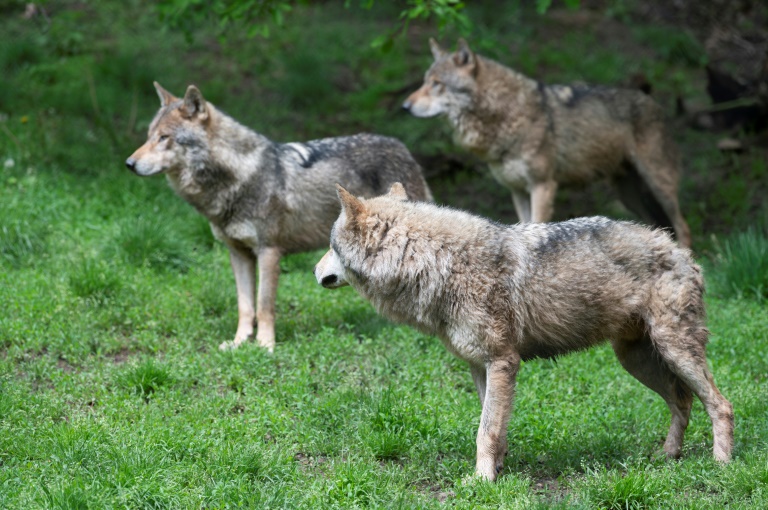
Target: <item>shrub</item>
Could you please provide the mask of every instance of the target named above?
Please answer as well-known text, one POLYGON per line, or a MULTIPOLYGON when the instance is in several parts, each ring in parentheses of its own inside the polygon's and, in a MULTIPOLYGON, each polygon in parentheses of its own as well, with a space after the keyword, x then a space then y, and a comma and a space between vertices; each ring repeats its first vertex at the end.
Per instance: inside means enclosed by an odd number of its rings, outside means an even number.
POLYGON ((716 253, 713 261, 711 278, 713 293, 723 297, 745 297, 754 298, 761 301, 768 297, 768 229, 763 225, 749 226, 746 231, 738 233, 726 239, 722 244, 716 246, 716 253))

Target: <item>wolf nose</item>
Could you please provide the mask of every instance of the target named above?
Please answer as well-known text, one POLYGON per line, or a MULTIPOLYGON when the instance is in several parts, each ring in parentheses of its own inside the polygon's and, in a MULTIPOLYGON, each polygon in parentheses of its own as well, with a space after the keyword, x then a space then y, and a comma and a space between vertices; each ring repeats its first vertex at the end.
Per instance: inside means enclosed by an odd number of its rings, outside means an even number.
POLYGON ((338 279, 336 275, 328 275, 321 280, 321 285, 324 287, 328 287, 336 283, 338 279))
POLYGON ((131 171, 135 171, 136 167, 136 161, 134 158, 130 158, 130 156, 126 161, 125 163, 127 168, 131 170, 131 171))
POLYGON ((402 105, 402 108, 407 111, 409 111, 411 108, 412 104, 410 101, 406 100, 402 105))

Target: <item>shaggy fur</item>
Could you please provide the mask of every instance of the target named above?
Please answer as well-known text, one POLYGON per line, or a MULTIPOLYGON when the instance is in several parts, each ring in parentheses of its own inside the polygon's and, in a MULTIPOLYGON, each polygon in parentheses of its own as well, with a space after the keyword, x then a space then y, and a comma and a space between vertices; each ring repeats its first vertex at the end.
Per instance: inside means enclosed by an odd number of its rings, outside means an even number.
POLYGON ((402 181, 414 198, 431 200, 431 195, 419 167, 403 144, 395 139, 368 134, 317 140, 304 143, 276 143, 240 124, 205 100, 197 87, 189 86, 183 99, 176 98, 155 82, 161 106, 149 128, 147 141, 126 160, 127 167, 142 177, 164 172, 172 188, 209 220, 214 235, 228 246, 237 289, 239 320, 234 341, 220 344, 221 349, 234 348, 253 335, 254 320, 258 322, 257 341, 271 351, 274 347, 275 302, 280 258, 283 254, 312 250, 326 245, 331 225, 340 212, 333 184, 342 183, 359 195, 370 196, 384 193, 393 182, 402 181), (258 261, 259 273, 258 298, 254 307, 255 265, 258 261))
POLYGON ((396 184, 388 195, 367 200, 356 198, 339 186, 342 211, 331 232, 331 249, 315 267, 316 278, 324 287, 333 288, 349 284, 386 317, 439 337, 451 352, 469 363, 483 410, 477 437, 477 474, 493 481, 501 469, 507 446, 507 429, 517 373, 522 360, 555 357, 609 340, 620 362, 631 374, 666 400, 673 419, 663 449, 670 457, 679 457, 694 394, 702 401, 713 425, 715 459, 729 461, 733 445, 733 413, 731 404, 718 392, 706 363, 705 346, 707 342, 702 275, 687 249, 677 247, 668 234, 633 223, 613 221, 602 217, 587 217, 560 223, 528 223, 505 226, 457 210, 407 200, 405 190, 396 184))
POLYGON ((519 221, 546 222, 552 218, 556 189, 562 184, 583 184, 606 177, 614 184, 623 203, 643 220, 661 227, 673 229, 680 245, 690 247, 689 229, 680 212, 677 196, 680 163, 677 149, 665 125, 663 112, 657 103, 641 91, 582 85, 546 85, 474 53, 462 39, 455 53, 445 52, 431 39, 432 51, 435 61, 426 73, 423 86, 408 97, 403 106, 417 117, 446 116, 454 129, 455 141, 487 162, 495 179, 510 189, 519 221))

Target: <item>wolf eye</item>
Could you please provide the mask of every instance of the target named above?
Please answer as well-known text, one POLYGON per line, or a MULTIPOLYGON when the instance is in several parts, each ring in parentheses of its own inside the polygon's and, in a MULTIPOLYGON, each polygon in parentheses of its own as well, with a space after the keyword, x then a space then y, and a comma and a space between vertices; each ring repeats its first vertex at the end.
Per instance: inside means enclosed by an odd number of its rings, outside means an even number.
POLYGON ((159 141, 161 142, 167 140, 169 137, 169 135, 160 135, 159 137, 159 141))

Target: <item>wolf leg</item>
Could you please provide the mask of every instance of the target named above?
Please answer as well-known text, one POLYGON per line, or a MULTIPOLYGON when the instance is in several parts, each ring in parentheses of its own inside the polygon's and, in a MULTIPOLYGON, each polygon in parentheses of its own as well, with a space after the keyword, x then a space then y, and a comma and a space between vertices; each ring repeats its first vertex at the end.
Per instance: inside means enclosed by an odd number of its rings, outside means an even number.
POLYGON ((510 416, 516 378, 520 362, 519 358, 495 360, 486 365, 486 390, 480 424, 477 437, 477 450, 476 475, 494 481, 503 466, 503 459, 507 452, 507 428, 510 416))
POLYGON ((512 193, 513 202, 519 223, 526 223, 531 222, 531 204, 530 197, 527 191, 514 189, 513 188, 512 193))
POLYGON ((646 182, 639 174, 634 164, 626 163, 623 174, 614 178, 613 183, 623 204, 640 219, 648 224, 674 231, 674 226, 666 211, 658 201, 646 182))
POLYGON ((666 402, 672 415, 670 427, 663 449, 664 453, 671 458, 678 458, 681 452, 683 439, 689 420, 693 397, 690 389, 655 353, 650 339, 642 333, 639 338, 612 342, 613 347, 619 361, 626 370, 643 384, 660 395, 666 402))
POLYGON ((716 460, 727 463, 731 457, 733 446, 734 418, 732 405, 723 396, 715 385, 713 377, 707 365, 705 357, 706 330, 696 325, 685 324, 685 321, 675 323, 677 316, 651 326, 650 335, 656 350, 667 365, 693 392, 703 403, 712 423, 713 429, 713 453, 716 460))
POLYGON ((280 248, 272 247, 259 249, 258 256, 259 280, 256 317, 258 325, 257 338, 259 345, 273 352, 275 344, 275 335, 274 330, 276 294, 280 270, 279 263, 281 256, 280 248))
POLYGON ((554 204, 556 191, 558 186, 556 181, 545 181, 547 182, 537 183, 531 188, 531 221, 538 223, 550 221, 554 211, 554 204))
POLYGON ((483 366, 470 363, 470 369, 473 381, 475 385, 481 405, 482 407, 484 404, 485 397, 486 391, 486 384, 487 376, 485 368, 483 366))
POLYGON ((233 341, 220 343, 219 350, 235 349, 252 335, 255 315, 254 309, 255 269, 256 258, 250 250, 229 246, 230 261, 235 280, 238 303, 238 328, 233 341))
POLYGON ((670 142, 666 140, 658 133, 652 133, 638 143, 634 152, 630 157, 630 162, 636 169, 638 173, 666 214, 675 232, 675 236, 680 246, 689 248, 691 244, 690 230, 680 211, 678 196, 679 162, 675 150, 669 146, 670 142))

